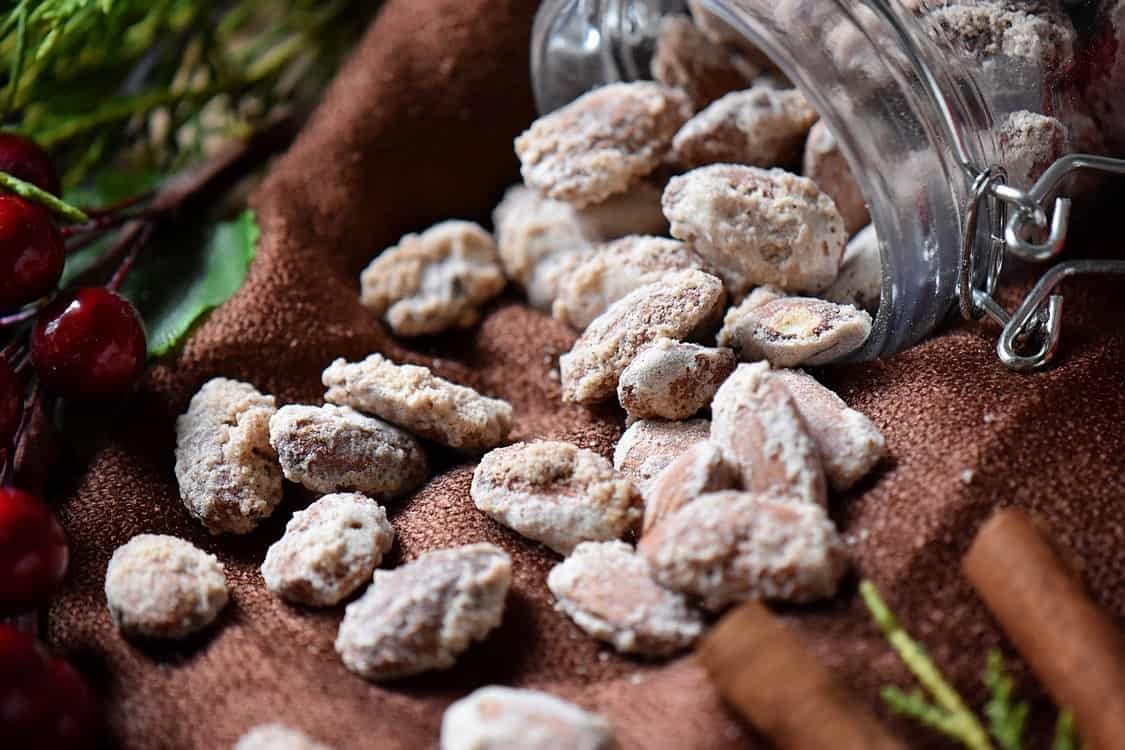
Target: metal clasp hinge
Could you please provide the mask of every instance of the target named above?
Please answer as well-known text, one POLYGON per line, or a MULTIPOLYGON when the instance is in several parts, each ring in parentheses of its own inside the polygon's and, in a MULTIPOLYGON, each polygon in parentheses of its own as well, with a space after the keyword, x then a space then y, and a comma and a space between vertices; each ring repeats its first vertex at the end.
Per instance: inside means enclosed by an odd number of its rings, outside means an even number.
POLYGON ((1069 221, 1071 198, 1058 196, 1049 222, 1043 203, 1061 182, 1075 170, 1092 170, 1125 175, 1125 160, 1082 154, 1071 154, 1056 160, 1026 192, 1007 185, 1003 167, 993 166, 976 174, 970 190, 962 242, 957 290, 960 312, 965 319, 974 320, 986 315, 1003 327, 997 343, 997 355, 1007 367, 1020 371, 1030 371, 1047 365, 1057 352, 1061 329, 1062 295, 1054 291, 1068 277, 1079 275, 1125 274, 1125 260, 1078 260, 1059 263, 1044 274, 1011 315, 993 297, 1006 252, 1025 261, 1043 262, 1054 258, 1064 248, 1069 221), (977 243, 977 228, 981 205, 986 198, 995 200, 994 227, 987 242, 977 243), (985 266, 982 287, 975 286, 982 262, 985 266), (1046 234, 1042 242, 1033 241, 1032 236, 1046 234))

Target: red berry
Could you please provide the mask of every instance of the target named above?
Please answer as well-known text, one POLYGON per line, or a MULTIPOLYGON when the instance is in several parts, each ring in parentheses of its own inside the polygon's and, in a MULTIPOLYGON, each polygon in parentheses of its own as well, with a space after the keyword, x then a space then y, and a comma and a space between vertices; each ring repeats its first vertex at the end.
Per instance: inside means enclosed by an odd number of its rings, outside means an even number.
POLYGON ((65 397, 82 399, 114 396, 124 392, 143 370, 147 350, 145 335, 139 316, 131 304, 117 294, 104 288, 85 288, 52 303, 38 317, 31 336, 31 359, 42 381, 54 392, 65 397))
POLYGON ((50 663, 45 694, 54 707, 54 714, 44 735, 53 739, 43 746, 65 748, 77 748, 86 747, 94 737, 97 720, 95 699, 86 682, 70 664, 61 658, 53 658, 50 663))
POLYGON ((50 157, 38 144, 26 138, 12 133, 0 132, 0 170, 20 179, 33 184, 41 189, 57 196, 61 195, 61 184, 58 174, 50 157))
POLYGON ((49 748, 53 750, 74 750, 89 746, 96 733, 97 719, 93 696, 85 682, 71 666, 61 659, 49 657, 32 636, 8 626, 0 625, 0 748, 49 748))
POLYGON ((62 272, 65 259, 65 244, 61 233, 46 210, 12 194, 0 194, 0 311, 14 309, 43 296, 54 288, 62 272))
POLYGON ((9 445, 19 426, 23 404, 23 384, 20 378, 4 358, 0 358, 0 452, 9 445))
POLYGON ((49 508, 35 496, 13 487, 1 487, 0 492, 0 613, 13 614, 33 609, 45 603, 64 577, 69 559, 67 542, 62 529, 49 508))

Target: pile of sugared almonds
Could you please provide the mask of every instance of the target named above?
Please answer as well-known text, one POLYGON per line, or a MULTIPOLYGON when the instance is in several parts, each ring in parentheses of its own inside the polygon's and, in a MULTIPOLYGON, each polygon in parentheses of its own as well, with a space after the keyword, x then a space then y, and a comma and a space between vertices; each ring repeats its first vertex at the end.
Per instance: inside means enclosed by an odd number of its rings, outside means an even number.
MULTIPOLYGON (((586 405, 617 398, 630 421, 611 458, 565 442, 538 440, 505 445, 514 420, 510 404, 375 353, 359 362, 334 361, 323 371, 324 403, 282 405, 247 383, 218 377, 202 385, 177 423, 176 475, 186 510, 213 534, 250 532, 279 506, 285 479, 321 496, 293 516, 260 565, 266 589, 296 606, 327 607, 347 601, 335 644, 344 666, 366 679, 383 681, 452 666, 462 652, 500 625, 512 572, 512 558, 491 543, 431 550, 391 570, 379 569, 395 538, 385 505, 415 492, 429 477, 428 451, 439 449, 479 457, 466 504, 562 558, 544 581, 561 611, 585 632, 621 652, 661 658, 691 647, 713 614, 747 598, 800 603, 831 597, 847 567, 844 543, 827 513, 830 495, 850 489, 883 457, 885 446, 879 428, 802 370, 784 368, 829 363, 858 349, 869 332, 881 285, 878 242, 868 227, 845 249, 849 235, 867 223, 866 209, 834 143, 801 94, 761 69, 762 60, 719 42, 685 16, 666 20, 652 68, 658 82, 616 84, 598 89, 538 121, 515 142, 526 182, 509 190, 494 213, 495 234, 467 221, 447 221, 403 238, 374 259, 361 276, 361 302, 398 336, 428 335, 477 324, 485 306, 511 282, 536 306, 581 333, 558 365, 563 400, 586 405), (802 161, 806 177, 783 170, 802 161)), ((179 538, 141 535, 117 550, 106 574, 106 596, 114 619, 129 636, 180 638, 214 623, 227 600, 224 569, 215 557, 179 538)), ((485 687, 449 707, 442 727, 441 747, 610 748, 614 741, 607 720, 539 691, 485 687)), ((262 725, 244 736, 237 748, 322 746, 282 725, 262 725)))

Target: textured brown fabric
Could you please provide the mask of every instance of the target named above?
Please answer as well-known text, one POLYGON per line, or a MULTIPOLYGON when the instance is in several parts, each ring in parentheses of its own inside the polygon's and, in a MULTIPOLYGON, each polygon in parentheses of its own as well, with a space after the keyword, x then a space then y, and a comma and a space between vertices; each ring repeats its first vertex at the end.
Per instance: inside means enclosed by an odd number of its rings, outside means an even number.
MULTIPOLYGON (((320 398, 319 372, 334 356, 357 358, 373 351, 432 365, 439 374, 509 400, 516 410, 515 438, 565 438, 608 455, 623 423, 620 411, 563 406, 551 371, 573 338, 564 328, 512 300, 496 303, 478 330, 402 345, 389 339, 357 302, 357 272, 370 255, 403 233, 446 217, 483 218, 517 173, 510 140, 531 118, 527 49, 533 3, 516 0, 391 0, 313 120, 255 197, 264 237, 247 285, 205 323, 175 360, 154 367, 124 412, 86 415, 102 429, 89 462, 59 511, 72 541, 72 573, 50 612, 49 642, 82 668, 105 701, 112 743, 137 750, 226 748, 256 722, 284 721, 340 748, 435 748, 441 712, 452 699, 488 682, 540 687, 611 715, 624 747, 694 749, 762 746, 723 707, 689 656, 664 665, 620 657, 599 646, 553 609, 544 582, 555 556, 516 537, 474 510, 468 497, 471 463, 436 453, 437 475, 417 496, 390 509, 398 536, 390 565, 435 548, 487 539, 501 545, 514 556, 514 584, 502 627, 450 670, 382 687, 347 673, 331 648, 342 608, 314 611, 287 606, 265 592, 257 567, 292 511, 310 500, 292 486, 275 516, 246 537, 211 537, 183 510, 173 475, 174 420, 203 381, 218 374, 244 379, 288 402, 320 398), (101 587, 112 549, 141 532, 176 533, 217 554, 227 565, 233 600, 217 626, 185 644, 157 646, 124 642, 111 625, 101 587)), ((850 402, 883 427, 892 457, 870 478, 834 504, 836 515, 851 536, 858 572, 875 580, 909 626, 974 701, 986 649, 1003 641, 958 571, 958 560, 978 523, 999 503, 1035 510, 1084 563, 1093 592, 1119 622, 1125 617, 1125 475, 1121 470, 1125 439, 1123 296, 1114 284, 1082 282, 1068 296, 1064 349, 1057 369, 1025 377, 1005 371, 995 359, 990 338, 957 328, 889 361, 837 369, 826 376, 850 402)), ((905 684, 906 673, 870 625, 855 594, 854 580, 833 605, 787 613, 799 633, 853 690, 885 716, 876 694, 884 683, 905 684)), ((1018 663, 1022 685, 1036 701, 1033 724, 1042 748, 1052 715, 1018 663)), ((896 720, 894 726, 913 747, 949 747, 930 733, 896 720)))

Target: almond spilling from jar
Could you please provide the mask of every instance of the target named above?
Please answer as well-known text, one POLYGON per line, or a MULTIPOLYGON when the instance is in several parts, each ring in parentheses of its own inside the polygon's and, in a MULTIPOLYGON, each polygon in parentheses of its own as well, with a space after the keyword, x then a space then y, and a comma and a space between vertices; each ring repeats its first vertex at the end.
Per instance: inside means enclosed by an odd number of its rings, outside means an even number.
POLYGON ((373 415, 449 447, 472 452, 485 450, 498 444, 506 438, 512 424, 512 408, 507 402, 483 396, 472 389, 437 377, 428 368, 411 365, 398 365, 376 353, 359 362, 350 363, 338 358, 322 373, 322 382, 326 387, 325 400, 373 415))
POLYGON ((602 716, 588 712, 569 702, 540 691, 488 685, 449 705, 443 716, 441 732, 440 750, 612 750, 617 747, 610 723, 602 716))
POLYGON ((663 470, 651 484, 646 497, 642 534, 646 534, 663 519, 669 517, 684 506, 705 494, 739 488, 739 479, 737 471, 726 459, 718 446, 708 440, 691 446, 663 470))
POLYGON ((552 256, 586 249, 599 239, 581 218, 579 211, 566 202, 552 200, 523 185, 510 187, 493 212, 493 222, 496 232, 499 259, 507 279, 523 287, 527 286, 540 263, 552 256))
POLYGON ((377 570, 369 587, 362 597, 347 606, 335 643, 335 648, 347 668, 362 677, 378 681, 400 678, 427 671, 448 668, 475 641, 484 639, 501 621, 511 576, 511 561, 507 554, 492 544, 476 544, 428 552, 392 571, 377 570))
POLYGON ((633 423, 623 434, 615 448, 613 466, 631 480, 646 497, 651 483, 663 470, 692 445, 707 440, 710 432, 710 421, 706 419, 694 419, 685 421, 641 420, 633 423))
POLYGON ((823 509, 811 503, 796 504, 749 493, 723 492, 699 497, 656 526, 640 543, 639 551, 647 558, 657 583, 698 598, 706 609, 717 612, 738 601, 757 599, 802 603, 833 596, 847 567, 842 541, 823 509))
POLYGON ((601 401, 614 394, 621 373, 643 347, 658 338, 665 337, 677 340, 690 339, 712 329, 727 297, 719 279, 697 270, 687 270, 669 274, 661 280, 635 290, 613 304, 587 327, 568 353, 559 358, 564 401, 590 403, 601 401))
POLYGON ((593 452, 564 442, 544 441, 533 443, 519 443, 494 450, 484 456, 474 472, 470 494, 477 508, 505 526, 530 539, 540 542, 566 556, 582 541, 617 539, 640 518, 641 497, 631 481, 616 472, 610 462, 593 452))
POLYGON ((886 453, 885 439, 879 429, 868 417, 850 407, 836 394, 816 381, 813 377, 799 370, 779 370, 771 373, 785 385, 803 419, 809 434, 817 446, 828 481, 836 492, 847 490, 869 472, 886 453))
POLYGON ((834 135, 823 121, 818 121, 809 131, 804 150, 802 172, 804 176, 814 181, 820 189, 830 196, 844 221, 846 231, 850 237, 871 221, 865 200, 834 135))
POLYGON ((818 118, 817 112, 799 91, 792 89, 778 89, 767 83, 760 83, 746 90, 730 93, 715 101, 686 123, 673 140, 673 155, 678 163, 688 168, 716 164, 740 164, 761 167, 785 166, 794 164, 798 159, 807 133, 818 118))
POLYGON ((661 338, 642 349, 621 374, 617 390, 620 403, 631 417, 646 419, 659 418, 675 420, 691 417, 710 402, 720 385, 734 369, 736 362, 733 352, 729 349, 708 347, 661 338))
POLYGON ((606 201, 580 210, 563 201, 552 200, 523 185, 511 187, 493 213, 500 262, 507 278, 525 290, 530 305, 549 312, 556 297, 559 284, 578 265, 567 260, 570 256, 586 253, 596 244, 629 235, 659 235, 667 232, 667 223, 661 208, 662 189, 643 180, 628 191, 611 197, 606 201))
POLYGON ((857 233, 848 243, 837 279, 821 296, 826 300, 843 305, 852 305, 874 315, 877 311, 881 300, 882 284, 882 266, 879 240, 873 225, 868 225, 857 233))
POLYGON ((758 72, 754 66, 733 56, 727 49, 713 42, 685 15, 667 15, 661 19, 650 71, 654 79, 686 93, 696 110, 704 108, 710 103, 728 93, 746 88, 758 72))
POLYGON ((738 471, 742 487, 746 490, 764 496, 823 506, 827 503, 827 487, 819 453, 790 394, 782 381, 774 377, 766 362, 741 364, 718 391, 712 404, 711 440, 718 445, 727 459, 738 471))
POLYGON ((603 201, 611 195, 623 192, 659 166, 669 151, 674 134, 691 115, 691 105, 684 92, 652 82, 614 83, 591 91, 569 104, 536 120, 515 142, 523 177, 527 185, 554 199, 567 201, 579 207, 603 201))
POLYGON ((361 303, 384 321, 395 334, 405 336, 431 335, 450 329, 471 327, 479 320, 481 307, 504 289, 506 281, 500 266, 495 241, 479 225, 464 221, 444 221, 419 234, 407 234, 394 246, 378 255, 361 274, 361 303))
POLYGON ((850 305, 842 305, 814 298, 786 297, 748 310, 742 305, 728 311, 718 338, 720 344, 734 349, 742 360, 754 361, 763 359, 778 367, 829 364, 857 350, 866 340, 871 330, 872 320, 869 314, 850 305))
POLYGON ((842 220, 831 198, 819 190, 812 181, 778 169, 768 170, 745 166, 718 164, 694 170, 669 181, 662 204, 674 235, 703 257, 722 277, 732 295, 738 297, 754 286, 771 283, 789 292, 816 293, 829 286, 835 278, 847 237, 842 220))
POLYGON ((553 568, 546 584, 557 600, 557 606, 583 630, 594 638, 611 644, 617 651, 654 656, 668 655, 690 646, 702 632, 703 624, 700 614, 689 605, 683 595, 661 587, 651 577, 647 561, 634 553, 632 547, 620 541, 588 542, 580 544, 566 560, 553 568))
POLYGON ((629 293, 648 284, 661 281, 665 275, 676 271, 703 268, 703 260, 677 240, 651 236, 628 236, 598 247, 590 257, 571 271, 559 286, 558 295, 553 307, 553 317, 579 330, 583 330, 614 303, 629 293))

